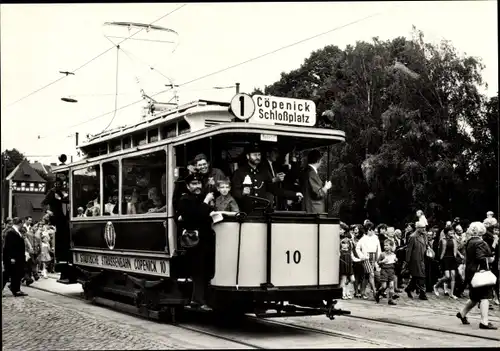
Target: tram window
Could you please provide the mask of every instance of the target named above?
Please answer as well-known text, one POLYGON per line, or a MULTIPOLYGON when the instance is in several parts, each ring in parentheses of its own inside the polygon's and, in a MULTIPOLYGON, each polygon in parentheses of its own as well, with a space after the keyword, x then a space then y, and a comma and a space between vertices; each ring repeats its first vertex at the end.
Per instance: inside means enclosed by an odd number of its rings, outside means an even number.
POLYGON ((98 151, 98 155, 104 155, 108 153, 108 144, 103 142, 97 145, 98 151))
POLYGON ((158 131, 158 129, 152 129, 148 131, 148 143, 150 143, 155 142, 159 140, 158 131))
POLYGON ((85 208, 85 216, 99 216, 101 212, 100 209, 100 165, 95 165, 79 170, 75 170, 73 173, 73 217, 78 217, 77 209, 80 207, 85 208))
POLYGON ((165 177, 166 163, 166 155, 165 151, 158 151, 153 153, 123 159, 122 164, 122 197, 124 202, 122 206, 122 214, 126 215, 165 212, 166 210, 166 181, 165 177))
POLYGON ((102 164, 103 180, 103 205, 104 203, 103 215, 118 215, 118 185, 119 169, 119 165, 118 161, 110 161, 102 164))
POLYGON ((123 149, 127 149, 131 148, 131 137, 129 136, 123 138, 123 149))
POLYGON ((177 132, 177 128, 176 123, 174 123, 163 127, 161 130, 161 138, 164 139, 168 138, 175 137, 177 132))
POLYGON ((141 132, 132 136, 134 146, 138 146, 143 145, 147 143, 146 134, 146 132, 141 132))
POLYGON ((190 127, 188 123, 184 120, 178 122, 178 134, 181 135, 189 132, 190 131, 190 127))
POLYGON ((121 140, 122 139, 117 139, 119 140, 114 140, 110 141, 110 151, 113 152, 120 151, 122 149, 121 140))

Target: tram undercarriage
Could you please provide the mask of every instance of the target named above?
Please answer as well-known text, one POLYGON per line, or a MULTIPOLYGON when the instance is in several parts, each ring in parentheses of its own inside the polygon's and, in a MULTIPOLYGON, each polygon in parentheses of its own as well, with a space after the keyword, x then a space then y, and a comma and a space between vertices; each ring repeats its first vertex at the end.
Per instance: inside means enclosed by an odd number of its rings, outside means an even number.
MULTIPOLYGON (((82 283, 84 298, 94 303, 122 311, 154 319, 175 322, 178 315, 185 309, 192 310, 197 310, 190 306, 192 290, 192 283, 190 279, 159 278, 142 276, 115 271, 91 269, 73 265, 67 265, 65 275, 67 279, 63 283, 82 283)), ((349 314, 351 312, 335 308, 336 300, 341 293, 341 287, 298 287, 287 289, 263 288, 259 290, 250 290, 222 289, 209 287, 207 294, 207 301, 213 312, 225 318, 239 317, 245 314, 253 314, 261 318, 318 315, 324 314, 332 320, 337 315, 349 314)))

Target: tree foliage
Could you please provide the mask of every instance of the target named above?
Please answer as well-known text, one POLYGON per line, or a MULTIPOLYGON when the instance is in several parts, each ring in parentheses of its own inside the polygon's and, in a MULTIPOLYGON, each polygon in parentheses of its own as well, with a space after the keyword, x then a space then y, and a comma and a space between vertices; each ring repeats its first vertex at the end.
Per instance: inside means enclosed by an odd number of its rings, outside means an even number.
POLYGON ((26 159, 26 158, 23 153, 14 148, 13 149, 2 152, 2 161, 6 168, 6 172, 5 174, 6 176, 10 174, 15 168, 21 162, 26 159))
POLYGON ((348 45, 343 51, 334 44, 313 52, 298 69, 282 74, 280 80, 264 88, 264 94, 286 97, 313 99, 317 105, 318 120, 324 111, 330 110, 335 117, 333 127, 346 131, 346 142, 330 148, 330 168, 335 190, 330 199, 333 209, 347 222, 359 222, 368 216, 375 221, 397 224, 414 219, 416 210, 422 209, 431 220, 442 221, 455 217, 482 219, 487 210, 497 210, 498 187, 497 171, 498 157, 498 97, 488 101, 477 90, 483 84, 481 72, 484 67, 478 58, 462 55, 447 40, 435 45, 425 42, 423 33, 414 28, 412 40, 401 37, 388 41, 373 38, 372 42, 356 42, 355 46, 348 45))

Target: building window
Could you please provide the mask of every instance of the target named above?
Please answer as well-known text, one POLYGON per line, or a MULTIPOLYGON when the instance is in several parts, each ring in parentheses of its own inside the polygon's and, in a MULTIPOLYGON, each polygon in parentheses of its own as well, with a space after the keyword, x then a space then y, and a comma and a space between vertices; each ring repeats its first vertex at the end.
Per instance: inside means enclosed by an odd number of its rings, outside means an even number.
POLYGON ((73 171, 73 202, 72 206, 73 210, 73 215, 75 218, 78 214, 78 208, 82 208, 86 216, 98 216, 101 214, 100 197, 100 165, 94 165, 80 170, 73 171))
POLYGON ((165 175, 166 167, 166 152, 162 150, 157 152, 123 159, 122 172, 123 181, 122 188, 122 196, 123 200, 122 209, 122 214, 134 214, 157 213, 166 211, 166 179, 165 175))
POLYGON ((119 161, 110 161, 102 164, 103 180, 103 197, 104 208, 103 215, 118 215, 118 195, 119 161))

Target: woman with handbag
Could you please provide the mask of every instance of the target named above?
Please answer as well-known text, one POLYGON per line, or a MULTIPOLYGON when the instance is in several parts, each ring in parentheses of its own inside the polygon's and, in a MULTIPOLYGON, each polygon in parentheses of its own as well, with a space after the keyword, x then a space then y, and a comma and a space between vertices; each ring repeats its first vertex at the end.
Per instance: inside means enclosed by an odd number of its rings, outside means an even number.
POLYGON ((493 255, 487 243, 481 238, 486 232, 486 227, 480 222, 474 222, 469 226, 471 237, 466 245, 466 258, 465 281, 469 286, 469 299, 463 309, 456 314, 463 324, 470 324, 467 319, 467 315, 476 304, 480 303, 480 312, 481 318, 479 328, 482 329, 496 330, 497 328, 488 322, 489 300, 492 295, 492 289, 496 281, 496 277, 489 270, 489 265, 494 259, 493 255))
MULTIPOLYGON (((439 297, 439 293, 438 289, 440 285, 446 282, 450 281, 450 298, 457 300, 457 298, 454 294, 455 288, 455 275, 457 268, 457 262, 456 258, 459 254, 458 249, 458 245, 455 239, 455 232, 453 227, 446 227, 444 231, 445 238, 442 241, 440 255, 440 261, 442 269, 444 276, 440 279, 436 283, 433 288, 435 295, 439 297)), ((446 294, 446 288, 445 291, 446 294)))

